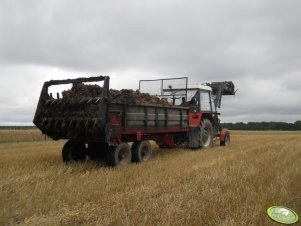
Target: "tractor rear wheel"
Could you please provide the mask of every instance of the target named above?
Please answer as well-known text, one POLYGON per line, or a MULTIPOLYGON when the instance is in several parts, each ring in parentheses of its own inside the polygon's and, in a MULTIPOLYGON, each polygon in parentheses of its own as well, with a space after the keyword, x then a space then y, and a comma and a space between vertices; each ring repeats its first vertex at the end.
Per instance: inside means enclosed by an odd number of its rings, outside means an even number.
POLYGON ((208 119, 204 119, 200 127, 201 128, 200 135, 200 147, 205 149, 210 148, 213 146, 213 128, 211 123, 208 119))
POLYGON ((146 161, 151 157, 152 153, 152 149, 150 144, 148 141, 144 140, 145 141, 134 142, 131 149, 132 151, 132 161, 135 162, 142 162, 146 161))
POLYGON ((116 166, 123 165, 127 165, 131 163, 132 155, 129 145, 127 143, 123 142, 124 143, 121 143, 116 147, 111 146, 108 151, 107 156, 107 161, 110 166, 116 166))
POLYGON ((86 147, 84 142, 78 140, 72 139, 71 139, 67 141, 62 150, 62 158, 64 162, 72 162, 72 161, 76 162, 85 160, 86 156, 86 147))
POLYGON ((220 146, 226 146, 230 145, 230 134, 228 130, 225 135, 225 137, 223 141, 220 141, 220 146))

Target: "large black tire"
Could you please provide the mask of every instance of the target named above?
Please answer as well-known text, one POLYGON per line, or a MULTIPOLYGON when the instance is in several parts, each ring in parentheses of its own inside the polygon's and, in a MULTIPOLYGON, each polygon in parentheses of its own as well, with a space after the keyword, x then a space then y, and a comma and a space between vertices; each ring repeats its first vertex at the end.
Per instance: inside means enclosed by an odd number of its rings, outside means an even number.
POLYGON ((123 142, 124 143, 121 143, 116 147, 111 146, 108 151, 107 156, 107 163, 111 166, 117 166, 121 165, 122 166, 127 165, 131 163, 132 155, 129 145, 127 143, 123 142))
POLYGON ((67 141, 62 150, 62 158, 64 162, 76 162, 85 160, 86 156, 86 148, 85 143, 82 142, 78 140, 72 139, 71 139, 67 141))
POLYGON ((208 119, 204 119, 202 122, 201 127, 200 125, 201 130, 200 135, 200 147, 204 149, 211 148, 213 145, 213 128, 211 123, 208 119))
POLYGON ((150 158, 152 154, 152 150, 151 146, 149 142, 145 140, 146 141, 134 142, 131 149, 132 151, 132 161, 135 162, 142 162, 146 161, 150 158))
POLYGON ((168 147, 164 144, 160 144, 158 145, 160 149, 163 149, 168 147))
POLYGON ((96 160, 96 161, 104 158, 106 155, 109 148, 109 146, 105 143, 99 142, 97 143, 90 143, 88 144, 87 153, 88 157, 92 160, 96 160))
POLYGON ((230 144, 230 134, 228 130, 225 135, 224 141, 220 141, 220 146, 229 146, 230 144))

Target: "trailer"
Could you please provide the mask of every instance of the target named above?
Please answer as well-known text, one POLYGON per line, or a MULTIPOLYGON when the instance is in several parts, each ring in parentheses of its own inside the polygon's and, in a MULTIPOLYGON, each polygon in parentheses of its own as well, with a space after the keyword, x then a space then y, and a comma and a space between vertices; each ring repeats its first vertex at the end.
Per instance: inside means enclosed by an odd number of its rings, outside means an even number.
POLYGON ((113 166, 130 164, 132 162, 141 162, 146 161, 152 156, 152 149, 149 141, 153 140, 162 148, 169 148, 184 147, 196 150, 210 148, 215 140, 219 138, 220 146, 229 146, 230 134, 228 130, 221 127, 217 110, 220 106, 222 95, 235 95, 234 85, 231 81, 200 84, 190 84, 187 77, 166 79, 144 80, 139 80, 139 90, 135 92, 127 91, 125 96, 131 101, 116 101, 121 98, 110 89, 108 76, 93 77, 61 80, 53 80, 45 82, 42 89, 33 122, 43 133, 55 140, 63 139, 67 140, 62 150, 62 158, 64 162, 82 161, 88 157, 93 160, 104 158, 109 165, 113 166), (56 96, 49 92, 49 87, 71 83, 72 87, 71 92, 65 92, 61 97, 58 92, 56 96), (147 84, 157 82, 158 93, 152 95, 142 92, 142 87, 151 87, 147 84), (147 102, 139 100, 140 96, 154 101, 147 102), (102 86, 89 84, 101 81, 102 86), (185 81, 180 84, 176 81, 185 81))

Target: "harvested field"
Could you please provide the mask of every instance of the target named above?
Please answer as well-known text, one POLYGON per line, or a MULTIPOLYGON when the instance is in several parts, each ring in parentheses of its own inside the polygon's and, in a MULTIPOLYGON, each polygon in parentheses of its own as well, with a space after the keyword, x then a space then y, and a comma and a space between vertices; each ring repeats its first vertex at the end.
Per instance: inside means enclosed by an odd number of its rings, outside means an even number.
POLYGON ((155 148, 154 154, 151 160, 145 163, 116 168, 101 167, 88 160, 84 163, 64 165, 61 159, 61 149, 64 142, 45 141, 38 131, 0 131, 1 138, 0 143, 0 225, 162 225, 280 225, 271 221, 266 215, 266 209, 273 205, 285 205, 295 210, 300 216, 301 210, 301 132, 232 132, 232 142, 230 147, 224 148, 217 146, 209 150, 195 151, 180 149, 166 150, 155 148))

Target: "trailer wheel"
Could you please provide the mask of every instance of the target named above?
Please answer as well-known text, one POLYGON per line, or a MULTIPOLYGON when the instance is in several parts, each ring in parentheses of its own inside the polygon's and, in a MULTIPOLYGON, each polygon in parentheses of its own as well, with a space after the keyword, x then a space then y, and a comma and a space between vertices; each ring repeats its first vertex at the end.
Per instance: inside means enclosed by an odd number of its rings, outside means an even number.
POLYGON ((72 139, 71 139, 67 141, 62 150, 62 158, 64 162, 81 161, 85 160, 86 156, 86 147, 84 143, 78 140, 72 139))
POLYGON ((116 147, 111 146, 108 151, 107 160, 107 161, 110 166, 127 165, 131 163, 132 155, 129 145, 127 143, 123 142, 124 143, 121 143, 116 147))
POLYGON ((210 148, 213 146, 213 128, 211 123, 208 119, 204 119, 201 125, 200 140, 200 147, 205 149, 210 148))
POLYGON ((98 142, 96 143, 88 143, 87 153, 88 157, 92 160, 99 160, 105 157, 106 152, 107 154, 108 148, 109 148, 107 144, 102 142, 98 142))
POLYGON ((131 149, 132 151, 132 161, 135 162, 142 162, 146 161, 150 158, 152 154, 152 150, 151 146, 149 142, 145 140, 146 141, 134 142, 131 149))
POLYGON ((228 130, 225 135, 224 141, 220 141, 220 146, 226 146, 230 145, 230 134, 228 130))

